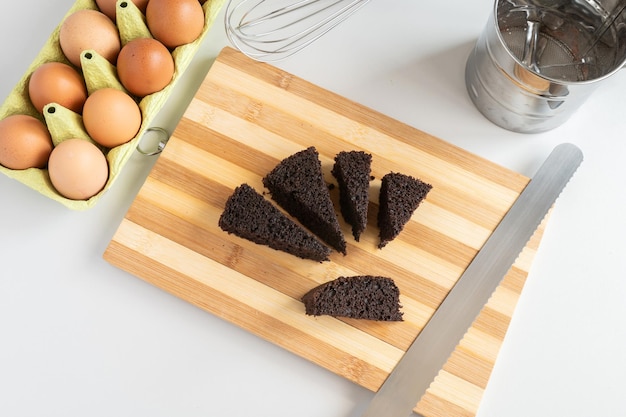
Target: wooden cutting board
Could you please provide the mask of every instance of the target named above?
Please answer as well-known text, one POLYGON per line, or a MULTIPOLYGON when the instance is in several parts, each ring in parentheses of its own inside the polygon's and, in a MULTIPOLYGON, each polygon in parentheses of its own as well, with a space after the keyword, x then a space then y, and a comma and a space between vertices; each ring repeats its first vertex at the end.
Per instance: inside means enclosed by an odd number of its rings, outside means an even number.
MULTIPOLYGON (((376 391, 528 182, 527 178, 269 65, 253 61, 227 47, 219 55, 103 255, 107 261, 187 301, 369 389, 376 391), (245 182, 263 193, 262 177, 284 158, 313 144, 318 149, 327 182, 336 183, 330 172, 335 154, 343 150, 363 150, 373 154, 369 225, 359 242, 354 242, 348 225, 339 216, 348 244, 347 257, 333 252, 330 262, 320 263, 300 259, 247 241, 219 230, 218 221, 226 200, 235 187, 245 182), (405 322, 387 323, 305 316, 300 297, 314 286, 342 275, 379 274, 393 278, 400 288, 405 322), (432 190, 398 238, 379 250, 375 218, 381 177, 390 170, 412 175, 434 185, 432 190)), ((542 234, 542 224, 415 409, 426 417, 475 415, 542 234)), ((337 186, 330 191, 337 204, 337 186)))

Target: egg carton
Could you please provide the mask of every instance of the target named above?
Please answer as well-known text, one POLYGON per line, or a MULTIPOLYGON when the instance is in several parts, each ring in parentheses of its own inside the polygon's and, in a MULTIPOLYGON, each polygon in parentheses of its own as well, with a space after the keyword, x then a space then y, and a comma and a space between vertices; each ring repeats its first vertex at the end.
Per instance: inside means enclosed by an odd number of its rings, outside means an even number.
MULTIPOLYGON (((171 51, 175 64, 175 71, 171 82, 162 90, 144 97, 138 103, 142 113, 141 127, 135 137, 128 142, 110 149, 103 149, 109 166, 109 177, 103 189, 97 194, 86 200, 73 200, 66 198, 56 191, 50 180, 47 169, 33 168, 22 170, 13 170, 0 165, 0 172, 16 180, 73 210, 83 210, 93 207, 112 186, 126 163, 138 148, 140 140, 150 129, 152 121, 166 102, 175 86, 192 60, 226 0, 207 0, 202 6, 205 17, 205 23, 202 33, 195 41, 178 47, 171 51)), ((14 114, 24 114, 34 116, 46 124, 55 145, 68 138, 80 138, 91 140, 82 123, 82 116, 58 104, 50 104, 44 108, 43 114, 38 112, 30 101, 28 90, 28 82, 33 71, 41 65, 48 62, 61 62, 71 65, 61 50, 59 39, 61 21, 20 80, 0 107, 0 120, 14 114), (53 111, 49 111, 49 107, 54 107, 53 111)), ((126 91, 119 81, 115 66, 94 51, 84 51, 81 57, 81 69, 89 94, 97 89, 109 87, 126 91)), ((116 22, 119 31, 122 46, 136 38, 152 37, 143 14, 132 1, 118 0, 116 22)), ((77 0, 66 14, 63 20, 76 11, 84 9, 99 10, 94 0, 77 0)))

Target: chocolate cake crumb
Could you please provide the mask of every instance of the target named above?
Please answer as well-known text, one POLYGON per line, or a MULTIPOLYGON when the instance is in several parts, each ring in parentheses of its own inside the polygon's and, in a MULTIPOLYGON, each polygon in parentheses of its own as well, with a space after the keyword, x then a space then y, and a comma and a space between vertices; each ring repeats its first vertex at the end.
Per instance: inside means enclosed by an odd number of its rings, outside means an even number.
POLYGON ((339 252, 346 254, 346 243, 337 218, 327 185, 324 180, 318 153, 315 147, 310 147, 284 159, 268 174, 263 179, 263 183, 270 193, 273 200, 323 241, 339 252))
POLYGON ((340 192, 340 210, 343 217, 346 222, 351 225, 354 238, 358 242, 361 234, 365 229, 367 225, 367 221, 369 202, 369 191, 372 155, 361 151, 351 151, 347 152, 343 151, 336 155, 332 173, 337 180, 340 192))
POLYGON ((432 188, 432 185, 428 184, 408 175, 393 172, 387 174, 382 178, 379 202, 378 224, 380 241, 378 247, 382 248, 389 242, 396 238, 410 219, 414 212, 432 188))
POLYGON ((332 281, 327 282, 316 287, 307 292, 302 298, 306 314, 314 316, 327 315, 335 317, 343 317, 381 321, 402 321, 403 314, 400 310, 399 295, 399 289, 391 278, 365 275, 365 276, 340 277, 332 281))
POLYGON ((331 250, 320 242, 311 234, 292 220, 287 217, 260 194, 247 184, 241 184, 226 201, 225 209, 219 219, 219 227, 223 230, 256 243, 268 246, 274 249, 288 253, 304 259, 309 259, 321 262, 328 261, 331 250))

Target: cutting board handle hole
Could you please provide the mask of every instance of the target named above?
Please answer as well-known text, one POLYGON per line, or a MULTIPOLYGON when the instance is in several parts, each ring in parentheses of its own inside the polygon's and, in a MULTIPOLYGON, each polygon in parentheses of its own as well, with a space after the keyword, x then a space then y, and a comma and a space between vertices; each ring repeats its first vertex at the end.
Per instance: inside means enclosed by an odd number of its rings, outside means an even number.
POLYGON ((142 154, 148 156, 156 155, 161 153, 165 147, 170 137, 169 131, 159 127, 149 127, 146 131, 137 146, 137 150, 142 154))

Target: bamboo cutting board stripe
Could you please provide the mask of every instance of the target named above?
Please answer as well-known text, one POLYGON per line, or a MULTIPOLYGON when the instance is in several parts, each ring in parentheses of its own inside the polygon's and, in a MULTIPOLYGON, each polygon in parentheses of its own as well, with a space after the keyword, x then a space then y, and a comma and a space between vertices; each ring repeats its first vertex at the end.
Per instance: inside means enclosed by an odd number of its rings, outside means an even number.
MULTIPOLYGON (((373 391, 377 390, 528 182, 525 177, 269 65, 255 62, 226 47, 216 60, 103 255, 106 260, 160 288, 373 391), (335 154, 343 150, 363 150, 373 155, 369 223, 359 242, 353 240, 349 226, 338 216, 348 244, 347 256, 332 252, 330 262, 318 263, 288 255, 223 232, 217 225, 225 202, 236 186, 245 182, 263 193, 262 178, 282 159, 313 144, 318 149, 326 181, 336 185, 330 172, 335 154), (305 316, 300 297, 314 286, 342 275, 377 274, 394 278, 400 289, 405 321, 395 323, 305 316), (377 211, 381 177, 391 171, 412 175, 432 184, 433 189, 399 236, 382 250, 378 248, 377 211)), ((414 410, 426 417, 475 416, 545 227, 544 221, 414 410)), ((337 208, 338 187, 330 190, 337 208)))

